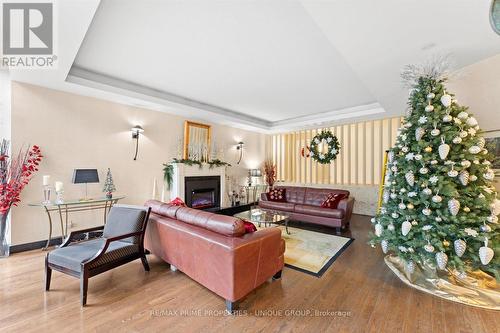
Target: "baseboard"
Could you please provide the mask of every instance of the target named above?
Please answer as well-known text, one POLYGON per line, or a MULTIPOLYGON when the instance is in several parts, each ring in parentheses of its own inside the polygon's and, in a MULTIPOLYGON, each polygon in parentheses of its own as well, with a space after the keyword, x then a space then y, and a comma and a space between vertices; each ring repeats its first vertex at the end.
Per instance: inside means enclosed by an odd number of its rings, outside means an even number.
MULTIPOLYGON (((40 240, 42 241, 38 241, 29 243, 21 244, 10 246, 10 253, 16 253, 40 249, 44 248, 47 243, 47 240, 40 240)), ((50 246, 56 245, 60 245, 62 241, 61 241, 60 237, 55 239, 50 240, 50 246)))

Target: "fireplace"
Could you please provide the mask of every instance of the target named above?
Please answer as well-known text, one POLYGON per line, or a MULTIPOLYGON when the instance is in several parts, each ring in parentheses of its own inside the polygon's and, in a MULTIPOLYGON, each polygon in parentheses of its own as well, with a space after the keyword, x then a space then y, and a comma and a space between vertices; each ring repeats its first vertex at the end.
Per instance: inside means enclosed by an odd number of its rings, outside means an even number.
POLYGON ((197 209, 209 210, 220 208, 220 193, 221 189, 220 182, 220 176, 197 176, 195 177, 185 177, 185 201, 187 206, 197 209))

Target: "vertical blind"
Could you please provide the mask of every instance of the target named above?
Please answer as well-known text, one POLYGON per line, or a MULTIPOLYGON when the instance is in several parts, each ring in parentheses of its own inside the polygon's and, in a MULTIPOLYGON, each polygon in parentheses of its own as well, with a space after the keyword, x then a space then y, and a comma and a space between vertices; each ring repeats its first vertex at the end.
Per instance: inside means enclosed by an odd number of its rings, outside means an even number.
POLYGON ((401 125, 402 117, 397 117, 378 120, 368 121, 319 129, 304 130, 272 135, 268 146, 271 151, 271 158, 276 166, 277 174, 277 180, 289 183, 363 185, 377 185, 380 181, 384 152, 395 144, 398 129, 401 125), (335 161, 330 164, 323 165, 310 158, 301 156, 301 150, 310 145, 312 138, 323 130, 330 130, 338 139, 341 146, 340 152, 335 161))

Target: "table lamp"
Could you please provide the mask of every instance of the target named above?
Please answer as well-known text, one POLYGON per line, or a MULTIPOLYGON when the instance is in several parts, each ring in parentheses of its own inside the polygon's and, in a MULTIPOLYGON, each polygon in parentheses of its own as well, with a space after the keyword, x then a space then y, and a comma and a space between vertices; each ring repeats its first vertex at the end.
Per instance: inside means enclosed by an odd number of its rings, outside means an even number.
POLYGON ((88 183, 99 183, 99 178, 97 169, 75 169, 73 175, 73 181, 71 181, 75 184, 85 184, 85 198, 82 200, 90 200, 90 198, 88 198, 88 183))

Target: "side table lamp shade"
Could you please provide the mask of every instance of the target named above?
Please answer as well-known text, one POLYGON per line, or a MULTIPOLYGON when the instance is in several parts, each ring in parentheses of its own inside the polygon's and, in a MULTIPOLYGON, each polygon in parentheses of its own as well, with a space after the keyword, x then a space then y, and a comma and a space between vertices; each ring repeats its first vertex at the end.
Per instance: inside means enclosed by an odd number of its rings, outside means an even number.
POLYGON ((85 184, 85 198, 83 199, 88 199, 88 195, 87 186, 88 183, 99 183, 99 177, 97 169, 75 169, 73 174, 73 178, 72 182, 75 184, 85 184))

